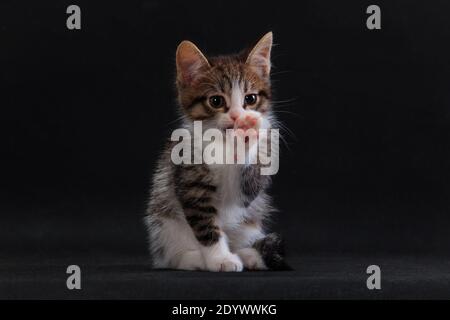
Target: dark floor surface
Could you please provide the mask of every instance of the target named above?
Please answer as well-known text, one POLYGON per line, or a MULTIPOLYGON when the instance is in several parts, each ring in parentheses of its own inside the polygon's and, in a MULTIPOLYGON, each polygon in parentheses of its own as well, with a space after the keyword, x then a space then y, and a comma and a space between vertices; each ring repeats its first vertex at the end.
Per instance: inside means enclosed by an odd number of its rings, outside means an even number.
POLYGON ((0 299, 90 299, 94 298, 107 299, 450 299, 450 257, 402 256, 369 256, 353 255, 339 256, 335 254, 316 256, 310 255, 290 257, 289 262, 294 270, 279 272, 258 272, 226 273, 190 272, 166 270, 150 270, 147 256, 110 255, 106 256, 98 256, 81 255, 56 258, 24 257, 0 257, 0 299), (71 264, 77 264, 81 267, 82 277, 82 290, 68 290, 66 286, 66 267, 71 264), (366 267, 373 264, 379 265, 381 269, 381 290, 368 290, 366 286, 366 267))

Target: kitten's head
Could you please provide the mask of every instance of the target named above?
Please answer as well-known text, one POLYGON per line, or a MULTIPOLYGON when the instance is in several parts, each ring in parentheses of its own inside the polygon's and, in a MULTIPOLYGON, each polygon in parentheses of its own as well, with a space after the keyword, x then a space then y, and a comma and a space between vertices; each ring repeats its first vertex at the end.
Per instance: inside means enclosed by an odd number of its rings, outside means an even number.
POLYGON ((270 57, 272 42, 272 33, 268 32, 252 49, 237 55, 215 57, 207 59, 202 53, 192 42, 186 41, 181 42, 176 52, 177 78, 177 86, 179 103, 188 120, 202 120, 206 127, 213 127, 221 129, 236 128, 270 128, 269 118, 271 90, 270 81, 270 70, 271 66, 270 57))

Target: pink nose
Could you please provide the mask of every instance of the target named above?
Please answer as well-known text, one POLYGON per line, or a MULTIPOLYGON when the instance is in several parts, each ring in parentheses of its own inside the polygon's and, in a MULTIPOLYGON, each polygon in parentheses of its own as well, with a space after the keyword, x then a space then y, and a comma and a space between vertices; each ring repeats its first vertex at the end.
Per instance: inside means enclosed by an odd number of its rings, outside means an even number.
POLYGON ((232 120, 235 121, 239 118, 239 113, 230 112, 230 113, 229 115, 232 120))

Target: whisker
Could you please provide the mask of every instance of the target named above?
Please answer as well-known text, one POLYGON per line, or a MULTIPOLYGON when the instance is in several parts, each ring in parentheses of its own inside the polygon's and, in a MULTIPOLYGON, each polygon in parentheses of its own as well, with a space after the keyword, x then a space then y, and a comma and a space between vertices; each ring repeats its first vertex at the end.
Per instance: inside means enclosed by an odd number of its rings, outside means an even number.
POLYGON ((290 98, 292 99, 280 100, 271 100, 271 103, 274 104, 278 104, 289 103, 298 101, 298 98, 290 98))
POLYGON ((275 126, 280 128, 281 130, 285 132, 292 138, 296 141, 298 140, 296 136, 293 132, 293 131, 286 127, 284 124, 277 120, 274 120, 273 122, 275 126))
POLYGON ((290 111, 282 110, 272 110, 273 113, 284 113, 292 115, 299 117, 302 117, 298 114, 290 111))
POLYGON ((272 71, 271 76, 282 74, 291 73, 294 71, 290 70, 283 70, 285 71, 279 71, 273 72, 272 71))
POLYGON ((166 126, 169 126, 175 123, 176 122, 177 122, 183 119, 184 117, 185 119, 185 115, 182 115, 178 117, 171 121, 166 124, 166 126))

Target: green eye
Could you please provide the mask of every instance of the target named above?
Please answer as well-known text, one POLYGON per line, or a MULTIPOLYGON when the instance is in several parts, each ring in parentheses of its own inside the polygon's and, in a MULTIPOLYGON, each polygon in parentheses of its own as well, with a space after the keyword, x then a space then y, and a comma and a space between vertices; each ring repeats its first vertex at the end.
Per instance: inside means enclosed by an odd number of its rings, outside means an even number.
POLYGON ((221 96, 215 95, 217 96, 211 96, 209 99, 209 103, 211 107, 215 108, 219 108, 223 106, 224 104, 224 98, 221 96))
POLYGON ((255 94, 249 94, 245 96, 245 104, 248 105, 254 105, 257 101, 257 95, 255 94))

